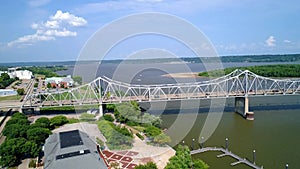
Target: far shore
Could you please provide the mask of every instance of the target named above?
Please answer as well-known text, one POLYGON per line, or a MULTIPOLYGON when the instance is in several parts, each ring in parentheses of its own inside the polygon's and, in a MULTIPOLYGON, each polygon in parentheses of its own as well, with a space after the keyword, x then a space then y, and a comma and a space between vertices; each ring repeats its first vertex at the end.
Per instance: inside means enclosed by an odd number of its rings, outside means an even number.
POLYGON ((199 74, 196 72, 192 72, 190 73, 174 73, 166 74, 162 75, 162 77, 177 78, 200 78, 202 77, 197 75, 199 74))

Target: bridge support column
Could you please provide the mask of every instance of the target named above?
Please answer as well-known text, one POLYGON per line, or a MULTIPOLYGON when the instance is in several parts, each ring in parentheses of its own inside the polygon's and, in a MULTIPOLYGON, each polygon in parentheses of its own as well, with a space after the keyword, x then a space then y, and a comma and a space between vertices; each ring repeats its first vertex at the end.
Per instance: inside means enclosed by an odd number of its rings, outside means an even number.
POLYGON ((249 112, 249 98, 247 97, 236 97, 235 100, 235 112, 240 114, 245 118, 248 120, 254 120, 254 112, 249 112))
POLYGON ((102 117, 103 115, 103 104, 101 102, 99 105, 99 116, 102 117))

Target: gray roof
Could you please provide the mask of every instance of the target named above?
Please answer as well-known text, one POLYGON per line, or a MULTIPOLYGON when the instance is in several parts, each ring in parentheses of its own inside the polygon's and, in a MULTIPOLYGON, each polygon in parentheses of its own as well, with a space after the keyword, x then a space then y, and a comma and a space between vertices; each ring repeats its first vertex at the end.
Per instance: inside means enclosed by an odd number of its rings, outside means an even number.
POLYGON ((92 169, 107 169, 107 168, 103 160, 99 155, 96 148, 96 144, 91 140, 87 134, 78 130, 71 131, 58 133, 55 133, 49 136, 46 141, 44 148, 45 156, 44 169, 81 169, 85 168, 92 169), (80 138, 76 137, 79 136, 80 138))

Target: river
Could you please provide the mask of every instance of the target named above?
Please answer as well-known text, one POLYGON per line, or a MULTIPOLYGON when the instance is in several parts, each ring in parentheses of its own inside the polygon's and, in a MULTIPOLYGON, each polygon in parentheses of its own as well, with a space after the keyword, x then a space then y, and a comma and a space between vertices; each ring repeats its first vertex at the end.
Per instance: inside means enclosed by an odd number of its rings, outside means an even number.
MULTIPOLYGON (((233 99, 227 99, 225 109, 220 122, 214 133, 204 144, 206 146, 225 146, 225 138, 229 138, 229 149, 239 156, 247 158, 252 161, 253 150, 256 150, 256 164, 268 169, 277 169, 284 168, 287 162, 291 168, 300 168, 300 137, 299 133, 300 129, 300 96, 266 96, 261 97, 250 97, 250 110, 255 112, 255 121, 247 121, 239 115, 233 112, 233 99)), ((195 108, 180 110, 178 102, 169 102, 164 110, 160 109, 162 103, 152 103, 150 111, 152 113, 160 115, 163 121, 162 127, 167 128, 173 125, 177 118, 182 115, 180 123, 182 126, 191 125, 191 121, 195 121, 188 133, 184 133, 184 137, 179 142, 185 141, 185 143, 192 147, 192 138, 196 139, 194 147, 199 149, 199 135, 207 117, 210 105, 210 100, 201 100, 200 105, 195 101, 195 108)), ((184 73, 175 68, 179 66, 176 64, 160 64, 154 69, 152 64, 135 65, 131 63, 124 66, 129 70, 139 66, 144 67, 150 67, 140 72, 135 72, 134 77, 129 78, 127 82, 139 84, 176 83, 177 79, 162 77, 165 73, 170 73, 164 70, 172 70, 171 73, 184 73), (163 69, 158 69, 160 67, 163 69)), ((250 167, 240 164, 233 167, 229 163, 236 161, 229 157, 216 158, 217 152, 209 152, 196 155, 192 158, 200 158, 209 164, 211 169, 246 169, 250 167)), ((97 76, 102 76, 115 77, 114 80, 123 80, 124 78, 117 79, 121 76, 115 76, 114 72, 118 69, 118 64, 101 65, 97 72, 97 76)), ((276 63, 223 63, 224 67, 274 64, 276 63)), ((192 72, 199 72, 204 70, 204 65, 189 63, 188 66, 192 72)), ((59 73, 62 74, 73 74, 72 66, 70 69, 59 73)), ((172 136, 182 132, 180 128, 175 132, 170 134, 172 136)), ((125 71, 122 77, 127 76, 125 71)), ((190 81, 187 78, 182 80, 190 81)), ((144 106, 149 108, 149 104, 144 106)), ((191 100, 190 104, 194 104, 191 100)), ((203 79, 199 78, 198 81, 203 79)))

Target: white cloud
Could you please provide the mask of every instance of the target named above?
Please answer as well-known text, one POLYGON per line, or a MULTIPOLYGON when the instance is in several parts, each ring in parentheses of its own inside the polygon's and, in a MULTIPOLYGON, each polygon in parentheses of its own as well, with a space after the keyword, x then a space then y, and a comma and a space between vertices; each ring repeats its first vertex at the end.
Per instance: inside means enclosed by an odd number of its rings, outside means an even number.
POLYGON ((37 7, 42 6, 47 4, 52 0, 29 0, 28 3, 29 5, 33 7, 37 7))
POLYGON ((274 37, 275 36, 270 36, 265 42, 268 47, 271 47, 276 46, 276 41, 274 37))
POLYGON ((291 43, 291 41, 289 40, 285 40, 282 42, 287 43, 291 43))
POLYGON ((7 46, 10 47, 11 47, 17 44, 21 44, 22 46, 27 45, 32 45, 32 43, 34 43, 38 41, 46 41, 55 40, 55 37, 42 35, 36 34, 32 34, 34 35, 26 35, 15 40, 8 43, 7 46))
POLYGON ((63 37, 72 36, 77 36, 77 32, 74 32, 64 29, 60 31, 56 30, 48 30, 43 33, 44 35, 51 36, 63 37))
POLYGON ((68 30, 69 28, 83 26, 87 24, 87 22, 84 18, 76 16, 67 12, 63 12, 59 9, 54 16, 50 16, 48 20, 44 22, 35 23, 31 24, 31 28, 36 30, 37 31, 33 34, 29 35, 25 35, 19 38, 8 43, 7 44, 8 47, 11 47, 15 45, 27 46, 37 42, 40 41, 48 41, 57 39, 54 37, 72 37, 77 36, 77 32, 68 30))
POLYGON ((55 15, 50 17, 51 20, 54 21, 61 23, 65 22, 66 23, 70 25, 71 26, 77 27, 79 26, 83 26, 87 24, 87 22, 84 18, 75 16, 76 15, 71 14, 68 12, 63 13, 61 10, 58 10, 55 15))

